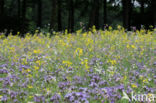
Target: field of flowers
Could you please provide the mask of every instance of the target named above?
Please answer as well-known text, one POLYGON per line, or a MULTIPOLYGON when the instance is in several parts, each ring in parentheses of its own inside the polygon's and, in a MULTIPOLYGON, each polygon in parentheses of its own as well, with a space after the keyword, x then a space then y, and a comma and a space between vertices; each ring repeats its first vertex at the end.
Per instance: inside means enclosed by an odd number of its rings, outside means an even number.
POLYGON ((152 93, 156 94, 156 30, 150 31, 141 30, 134 32, 125 32, 123 28, 119 27, 118 26, 118 30, 113 30, 110 28, 104 31, 100 30, 98 31, 94 28, 90 31, 86 32, 82 32, 79 30, 73 34, 67 33, 67 31, 63 34, 56 32, 54 36, 49 37, 49 33, 44 34, 37 31, 33 36, 27 33, 24 39, 18 36, 11 36, 5 37, 1 32, 0 41, 0 102, 5 103, 128 103, 128 101, 122 99, 123 91, 130 96, 132 91, 136 93, 141 93, 150 95, 152 93))

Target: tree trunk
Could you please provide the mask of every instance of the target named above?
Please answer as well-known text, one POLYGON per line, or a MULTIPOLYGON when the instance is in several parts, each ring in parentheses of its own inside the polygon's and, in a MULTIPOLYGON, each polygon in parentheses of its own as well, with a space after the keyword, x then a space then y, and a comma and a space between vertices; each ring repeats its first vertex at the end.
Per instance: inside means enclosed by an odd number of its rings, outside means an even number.
MULTIPOLYGON (((25 20, 26 16, 26 0, 23 0, 22 5, 22 19, 25 20)), ((23 21, 22 20, 22 22, 23 22, 23 21)))
POLYGON ((56 30, 57 26, 57 0, 52 0, 52 10, 51 23, 51 29, 56 30))
MULTIPOLYGON (((36 24, 37 27, 38 25, 38 18, 37 20, 35 19, 39 17, 36 17, 39 15, 36 15, 36 9, 38 5, 36 5, 36 1, 34 0, 32 1, 32 5, 31 5, 33 16, 32 14, 32 19, 36 24)), ((38 12, 37 11, 37 13, 38 13, 38 12)))
POLYGON ((18 17, 20 20, 21 12, 21 4, 20 0, 16 1, 18 2, 18 17))
POLYGON ((103 7, 104 11, 103 9, 103 15, 104 25, 108 24, 107 23, 107 0, 104 0, 103 3, 103 7))
POLYGON ((131 0, 122 0, 123 14, 123 24, 124 28, 127 28, 125 29, 130 30, 130 26, 131 14, 131 0))
POLYGON ((140 3, 141 7, 140 7, 141 19, 141 25, 144 25, 144 0, 141 0, 140 3))
POLYGON ((92 27, 94 24, 98 29, 99 27, 99 0, 94 0, 93 3, 90 16, 89 21, 89 27, 92 27))
POLYGON ((100 1, 99 0, 95 0, 96 7, 95 5, 96 9, 95 16, 95 25, 97 28, 98 30, 99 28, 99 9, 100 9, 99 5, 100 1))
MULTIPOLYGON (((22 5, 22 17, 21 24, 22 22, 21 28, 21 32, 23 32, 23 33, 27 31, 25 30, 26 24, 26 15, 27 3, 26 5, 27 1, 28 0, 23 0, 22 5)), ((22 34, 22 36, 23 36, 23 35, 22 34)))
POLYGON ((153 17, 152 15, 153 23, 154 27, 156 27, 156 10, 155 12, 156 8, 156 0, 152 0, 152 10, 151 8, 152 12, 153 17))
MULTIPOLYGON (((91 12, 90 10, 89 24, 89 26, 88 24, 89 28, 93 26, 94 25, 96 24, 94 24, 95 20, 95 16, 96 8, 94 7, 95 5, 93 1, 91 12)), ((94 1, 95 1, 96 0, 94 0, 94 1)))
POLYGON ((42 23, 42 0, 38 0, 38 17, 37 26, 40 27, 41 27, 42 23))
POLYGON ((21 14, 21 4, 20 0, 17 0, 18 5, 17 3, 18 9, 18 13, 17 11, 18 15, 17 13, 18 17, 18 30, 22 29, 21 28, 21 16, 20 18, 21 14))
POLYGON ((0 0, 0 15, 1 17, 4 13, 4 0, 0 0))
POLYGON ((61 13, 62 9, 62 5, 61 0, 58 0, 58 31, 61 31, 62 29, 62 11, 61 13))
POLYGON ((69 7, 68 5, 69 10, 67 11, 69 11, 68 22, 68 31, 70 32, 74 32, 74 4, 73 0, 67 0, 70 1, 68 3, 69 7))

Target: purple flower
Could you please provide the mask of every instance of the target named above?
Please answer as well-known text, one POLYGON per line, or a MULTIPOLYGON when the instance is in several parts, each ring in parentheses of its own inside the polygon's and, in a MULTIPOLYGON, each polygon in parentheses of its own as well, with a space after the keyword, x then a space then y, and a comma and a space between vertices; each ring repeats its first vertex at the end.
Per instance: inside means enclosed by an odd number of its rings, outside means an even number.
POLYGON ((8 93, 8 89, 0 89, 0 94, 3 94, 1 93, 6 94, 8 93))
POLYGON ((85 88, 81 87, 80 86, 79 91, 83 92, 87 92, 88 90, 88 88, 85 88))
POLYGON ((18 92, 19 95, 21 99, 24 99, 25 96, 29 94, 25 91, 22 90, 18 92))
POLYGON ((9 85, 9 86, 13 86, 12 85, 11 81, 9 77, 8 77, 6 78, 5 78, 3 83, 3 87, 5 87, 9 85))
POLYGON ((27 59, 27 62, 33 62, 34 59, 27 59))
POLYGON ((1 68, 6 67, 7 67, 7 64, 4 64, 0 65, 1 68))
POLYGON ((7 74, 8 72, 8 70, 4 69, 0 69, 0 74, 7 74))
POLYGON ((20 65, 19 67, 19 71, 22 71, 23 68, 26 69, 30 68, 30 66, 24 65, 20 65))
POLYGON ((58 85, 60 89, 64 90, 65 89, 69 87, 70 86, 70 82, 60 82, 58 85))
POLYGON ((34 101, 38 103, 45 103, 45 97, 43 96, 36 96, 35 94, 34 99, 34 101))
POLYGON ((100 86, 104 86, 108 84, 107 81, 103 80, 104 81, 101 81, 97 84, 100 86))
POLYGON ((59 101, 61 98, 62 97, 58 94, 54 94, 50 99, 51 102, 55 103, 59 103, 59 101))
POLYGON ((13 103, 18 103, 18 101, 19 100, 15 99, 14 98, 13 103))
POLYGON ((117 85, 117 89, 122 90, 124 90, 124 85, 122 84, 118 86, 117 85))
POLYGON ((72 102, 76 99, 75 98, 74 96, 70 96, 69 99, 70 102, 72 102))
POLYGON ((44 77, 45 82, 49 83, 51 80, 55 80, 56 78, 50 75, 48 75, 44 77))
POLYGON ((80 100, 85 103, 89 103, 90 102, 86 99, 88 98, 81 98, 80 100))
POLYGON ((94 87, 92 88, 98 87, 98 84, 94 82, 92 82, 89 84, 90 87, 94 87))
POLYGON ((7 102, 7 99, 8 101, 7 95, 3 95, 5 96, 2 96, 1 101, 3 102, 7 102))
POLYGON ((17 97, 18 93, 13 91, 10 92, 10 97, 13 99, 17 97))
POLYGON ((66 99, 68 99, 74 94, 70 93, 67 93, 65 96, 66 99))
POLYGON ((71 92, 73 93, 69 93, 65 95, 65 100, 66 100, 70 102, 74 102, 75 103, 75 102, 82 103, 80 102, 88 103, 87 97, 88 99, 90 97, 89 94, 82 92, 71 92))
POLYGON ((24 81, 21 81, 22 83, 19 85, 23 88, 27 87, 27 85, 29 81, 29 79, 26 79, 24 83, 23 82, 24 81))
POLYGON ((0 78, 0 82, 2 82, 4 79, 5 78, 0 78))
POLYGON ((136 27, 134 26, 133 25, 132 29, 135 33, 136 30, 136 27))
POLYGON ((98 58, 93 57, 90 62, 89 64, 92 65, 94 65, 99 61, 101 60, 98 58))
POLYGON ((14 66, 16 64, 13 62, 12 61, 11 66, 14 66))
POLYGON ((84 83, 84 80, 83 82, 82 77, 76 76, 73 77, 73 82, 71 82, 75 85, 84 83))
POLYGON ((96 83, 100 81, 101 79, 98 75, 94 75, 96 76, 93 76, 91 80, 92 82, 96 82, 96 83))

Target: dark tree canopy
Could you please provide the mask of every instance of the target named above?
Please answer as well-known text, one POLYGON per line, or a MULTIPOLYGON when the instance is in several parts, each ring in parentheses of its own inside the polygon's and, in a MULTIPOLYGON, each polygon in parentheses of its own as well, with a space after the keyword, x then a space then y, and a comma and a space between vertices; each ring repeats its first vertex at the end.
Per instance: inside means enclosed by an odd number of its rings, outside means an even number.
POLYGON ((114 27, 116 27, 116 25, 121 25, 127 29, 127 30, 131 30, 131 26, 135 26, 139 29, 143 24, 145 28, 147 28, 151 25, 155 26, 156 24, 156 0, 0 0, 0 31, 3 32, 6 28, 9 32, 11 30, 15 32, 20 31, 24 33, 29 31, 33 31, 39 27, 41 29, 47 31, 62 31, 66 29, 68 29, 69 32, 73 32, 78 29, 83 28, 88 29, 94 25, 95 25, 97 29, 104 29, 104 25, 110 25, 114 27))

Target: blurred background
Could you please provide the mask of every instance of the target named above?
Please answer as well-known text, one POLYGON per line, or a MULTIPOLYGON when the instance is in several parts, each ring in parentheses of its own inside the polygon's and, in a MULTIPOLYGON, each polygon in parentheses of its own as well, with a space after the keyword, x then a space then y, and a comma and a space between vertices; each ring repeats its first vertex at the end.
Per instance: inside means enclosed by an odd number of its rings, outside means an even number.
POLYGON ((95 25, 97 29, 103 29, 107 27, 107 25, 114 27, 118 25, 120 25, 124 27, 128 30, 135 28, 139 29, 143 27, 147 29, 155 27, 156 23, 156 0, 0 0, 0 32, 4 32, 9 31, 16 33, 18 31, 22 32, 22 33, 35 31, 37 29, 47 31, 62 31, 66 29, 68 29, 69 32, 73 32, 79 29, 82 29, 87 30, 94 25, 95 25))

